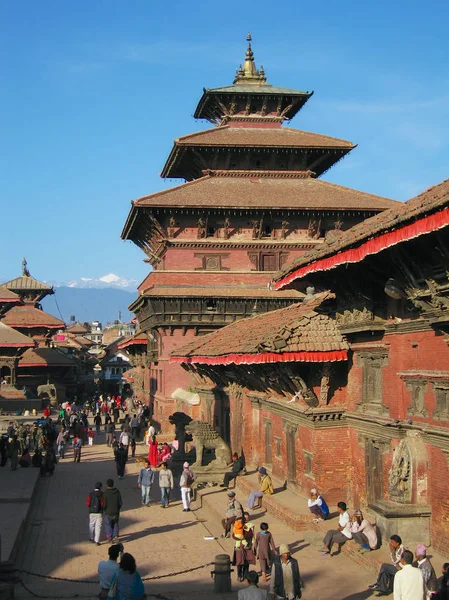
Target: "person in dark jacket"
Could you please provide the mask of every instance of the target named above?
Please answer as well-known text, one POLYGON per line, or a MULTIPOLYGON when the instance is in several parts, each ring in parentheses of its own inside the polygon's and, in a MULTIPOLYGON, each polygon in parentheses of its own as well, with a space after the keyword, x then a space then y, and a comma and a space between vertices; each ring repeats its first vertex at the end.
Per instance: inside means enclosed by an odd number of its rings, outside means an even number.
POLYGON ((234 478, 235 480, 243 468, 243 462, 241 458, 239 458, 237 453, 232 454, 232 462, 233 460, 231 471, 225 473, 223 483, 220 487, 229 487, 229 484, 234 478))
POLYGON ((285 600, 292 600, 301 598, 302 594, 301 588, 303 587, 297 560, 291 557, 290 551, 287 544, 281 544, 279 550, 279 556, 275 558, 272 569, 270 585, 270 593, 272 598, 277 598, 285 600))
POLYGON ((104 498, 102 490, 102 482, 97 482, 93 491, 90 492, 86 501, 86 505, 89 509, 89 541, 94 542, 98 546, 100 545, 101 529, 103 520, 104 498))
POLYGON ((105 427, 106 439, 106 443, 109 448, 112 444, 115 430, 115 426, 112 422, 110 417, 108 416, 106 419, 105 427))
POLYGON ((117 474, 119 479, 123 479, 126 463, 128 459, 128 451, 121 442, 115 452, 115 458, 117 474))
POLYGON ((107 540, 112 543, 114 539, 118 537, 119 533, 119 522, 120 512, 122 505, 122 499, 120 491, 114 487, 114 482, 111 478, 106 481, 107 488, 104 492, 104 516, 106 535, 107 540))

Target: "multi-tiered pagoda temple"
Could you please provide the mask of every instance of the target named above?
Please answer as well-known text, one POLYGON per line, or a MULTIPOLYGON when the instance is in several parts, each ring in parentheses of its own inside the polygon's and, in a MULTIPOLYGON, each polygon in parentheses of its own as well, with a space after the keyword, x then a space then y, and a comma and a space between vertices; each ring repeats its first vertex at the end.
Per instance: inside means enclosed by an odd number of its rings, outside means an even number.
POLYGON ((220 427, 224 436, 228 436, 229 405, 214 401, 208 388, 192 395, 187 373, 178 365, 168 365, 168 354, 192 338, 251 315, 285 307, 301 298, 301 290, 271 291, 270 281, 276 271, 289 261, 340 236, 342 231, 367 218, 396 205, 394 201, 326 182, 318 178, 355 147, 351 142, 284 126, 305 106, 312 94, 268 84, 263 66, 257 69, 249 35, 244 65, 239 67, 232 85, 213 89, 205 89, 194 116, 211 122, 215 127, 177 139, 162 171, 162 177, 183 178, 187 183, 135 200, 122 233, 123 239, 132 241, 144 251, 153 269, 139 287, 139 296, 131 308, 136 313, 141 331, 148 336, 147 370, 144 399, 154 404, 154 417, 163 424, 174 409, 181 409, 220 427), (212 416, 207 408, 213 405, 222 408, 212 416))

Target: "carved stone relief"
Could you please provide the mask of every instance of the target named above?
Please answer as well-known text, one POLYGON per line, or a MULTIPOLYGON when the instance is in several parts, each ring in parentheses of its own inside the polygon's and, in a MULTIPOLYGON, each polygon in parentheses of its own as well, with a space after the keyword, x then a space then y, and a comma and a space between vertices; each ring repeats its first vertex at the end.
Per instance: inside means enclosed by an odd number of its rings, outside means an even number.
POLYGON ((408 414, 411 415, 426 417, 428 416, 428 411, 425 407, 425 395, 427 388, 427 381, 422 379, 410 379, 405 382, 407 390, 411 391, 412 397, 412 404, 408 408, 408 414))
POLYGON ((389 498, 394 501, 405 504, 411 502, 412 484, 411 475, 412 461, 410 451, 406 440, 402 440, 396 449, 394 453, 391 467, 388 474, 389 488, 389 498))
POLYGON ((358 406, 358 411, 371 412, 378 414, 387 414, 389 411, 387 407, 383 405, 383 393, 382 370, 387 364, 388 358, 388 354, 386 350, 373 350, 358 352, 356 356, 357 363, 362 369, 362 395, 361 402, 358 406))
POLYGON ((435 395, 436 403, 436 408, 433 414, 433 419, 444 420, 449 420, 449 381, 435 381, 431 384, 435 395))

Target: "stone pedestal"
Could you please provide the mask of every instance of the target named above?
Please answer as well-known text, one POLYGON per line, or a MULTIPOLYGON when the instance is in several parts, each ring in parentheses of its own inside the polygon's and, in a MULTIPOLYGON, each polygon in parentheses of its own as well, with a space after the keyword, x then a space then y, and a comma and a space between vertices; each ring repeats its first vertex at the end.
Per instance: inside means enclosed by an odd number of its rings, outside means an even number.
POLYGON ((394 534, 399 535, 407 548, 414 548, 419 542, 430 546, 430 527, 431 507, 427 505, 407 504, 402 504, 389 500, 381 500, 369 505, 369 509, 374 513, 376 519, 376 523, 380 530, 382 535, 382 542, 385 546, 389 538, 394 534))

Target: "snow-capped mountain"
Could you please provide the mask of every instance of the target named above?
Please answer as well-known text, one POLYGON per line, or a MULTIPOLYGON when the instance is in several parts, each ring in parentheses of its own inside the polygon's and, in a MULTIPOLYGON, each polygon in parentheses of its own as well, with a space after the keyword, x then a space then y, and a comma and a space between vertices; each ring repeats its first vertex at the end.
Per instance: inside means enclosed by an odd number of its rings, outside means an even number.
POLYGON ((60 287, 79 288, 115 288, 135 292, 139 282, 136 280, 124 277, 121 277, 112 273, 110 273, 103 276, 96 278, 81 277, 80 279, 76 279, 63 282, 47 281, 46 283, 56 288, 60 287))

